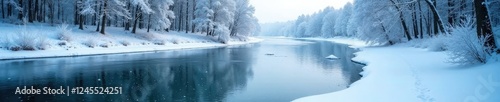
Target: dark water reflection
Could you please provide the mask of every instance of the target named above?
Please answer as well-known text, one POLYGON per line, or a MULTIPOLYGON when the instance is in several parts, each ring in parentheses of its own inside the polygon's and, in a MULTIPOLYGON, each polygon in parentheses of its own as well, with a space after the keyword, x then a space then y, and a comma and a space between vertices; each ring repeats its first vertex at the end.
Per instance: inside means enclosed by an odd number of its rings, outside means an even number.
POLYGON ((251 101, 255 102, 268 101, 288 101, 305 96, 325 93, 344 89, 351 83, 359 79, 360 66, 353 64, 349 60, 352 56, 353 50, 344 45, 318 41, 296 45, 287 45, 272 43, 273 38, 259 44, 230 47, 172 51, 111 55, 64 58, 56 58, 0 61, 0 100, 5 101, 116 101, 120 102, 135 101, 195 102, 202 101, 212 102, 217 101, 251 101), (81 86, 86 87, 96 86, 101 87, 122 87, 124 92, 120 95, 19 95, 14 94, 16 88, 24 86, 33 86, 37 88, 50 87, 57 88, 61 86, 77 87, 81 86), (333 61, 323 58, 331 54, 336 55, 342 59, 333 61), (273 52, 274 55, 265 55, 273 52))

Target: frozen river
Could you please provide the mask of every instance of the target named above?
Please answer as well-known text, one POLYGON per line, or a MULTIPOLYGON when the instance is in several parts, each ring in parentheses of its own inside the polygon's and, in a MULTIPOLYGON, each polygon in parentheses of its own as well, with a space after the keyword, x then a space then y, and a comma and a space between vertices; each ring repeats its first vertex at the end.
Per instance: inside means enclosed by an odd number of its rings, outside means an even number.
POLYGON ((306 96, 326 93, 345 89, 353 82, 360 78, 361 66, 351 62, 354 50, 345 45, 322 41, 295 40, 289 39, 270 38, 260 43, 246 45, 217 48, 193 49, 137 53, 91 56, 16 60, 10 60, 0 61, 0 100, 5 101, 86 101, 116 101, 121 102, 132 101, 189 102, 201 101, 258 102, 276 102, 289 101, 306 96), (66 93, 62 95, 21 95, 15 93, 17 88, 23 89, 25 85, 29 88, 41 89, 45 87, 66 89, 66 93), (101 91, 99 87, 108 88, 106 87, 119 88, 120 93, 109 95, 105 92, 101 94, 91 94, 90 90, 86 92, 82 90, 83 94, 71 93, 72 88, 83 88, 98 87, 95 91, 101 91), (325 59, 332 54, 340 58, 336 60, 325 59))

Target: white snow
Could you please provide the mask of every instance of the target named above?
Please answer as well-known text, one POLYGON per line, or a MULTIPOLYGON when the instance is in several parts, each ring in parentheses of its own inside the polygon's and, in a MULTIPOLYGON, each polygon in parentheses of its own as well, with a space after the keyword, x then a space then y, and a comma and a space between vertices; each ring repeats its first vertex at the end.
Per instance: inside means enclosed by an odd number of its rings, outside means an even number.
POLYGON ((51 57, 76 56, 103 54, 128 53, 133 52, 158 51, 164 50, 185 49, 197 48, 218 47, 237 45, 261 42, 262 39, 252 37, 242 40, 239 38, 230 40, 227 45, 217 42, 214 38, 208 37, 204 34, 191 33, 187 34, 182 32, 155 32, 147 33, 144 29, 138 30, 137 34, 130 33, 130 31, 126 31, 122 28, 108 27, 106 31, 106 36, 95 32, 95 27, 89 26, 83 31, 74 26, 70 26, 72 33, 67 35, 71 36, 72 41, 66 41, 58 39, 58 32, 57 27, 50 26, 46 24, 31 24, 25 27, 31 32, 38 32, 40 35, 34 35, 41 39, 46 39, 48 43, 48 48, 44 50, 28 51, 12 51, 5 48, 13 42, 8 40, 14 36, 24 27, 10 24, 0 23, 0 31, 2 31, 0 35, 0 59, 11 59, 30 58, 51 57), (92 48, 88 47, 88 43, 96 44, 96 47, 92 48), (60 43, 65 43, 65 45, 60 45, 60 43))
POLYGON ((332 54, 333 55, 330 55, 324 58, 329 59, 338 59, 338 57, 332 54))
MULTIPOLYGON (((446 62, 448 57, 445 51, 439 52, 434 52, 423 49, 410 47, 403 44, 398 45, 381 47, 362 47, 360 52, 356 53, 356 57, 353 60, 368 64, 363 68, 364 72, 360 73, 363 77, 348 88, 340 91, 318 95, 305 97, 293 101, 295 102, 500 102, 500 73, 500 62, 491 62, 486 64, 480 65, 465 66, 452 64, 446 62)), ((354 42, 346 38, 344 43, 354 42)))

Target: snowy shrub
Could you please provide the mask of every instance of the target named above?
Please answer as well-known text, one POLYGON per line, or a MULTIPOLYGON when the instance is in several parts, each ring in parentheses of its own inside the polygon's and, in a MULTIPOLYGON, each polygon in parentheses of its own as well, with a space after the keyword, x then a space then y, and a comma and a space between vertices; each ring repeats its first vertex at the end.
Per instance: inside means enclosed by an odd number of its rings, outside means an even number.
POLYGON ((149 41, 152 41, 157 40, 158 37, 154 34, 152 33, 138 33, 136 34, 143 38, 149 41))
POLYGON ((248 41, 249 40, 247 36, 246 36, 237 35, 232 37, 233 39, 237 39, 239 41, 248 41))
POLYGON ((104 44, 100 44, 99 46, 105 48, 111 47, 109 46, 112 44, 108 43, 102 43, 104 44))
POLYGON ((164 38, 160 35, 156 33, 137 33, 138 35, 147 40, 152 42, 153 44, 158 45, 165 45, 168 41, 165 39, 161 39, 164 38))
POLYGON ((29 31, 24 27, 17 33, 10 37, 7 37, 7 43, 6 47, 10 50, 14 51, 25 50, 33 51, 34 50, 45 50, 49 45, 49 44, 45 36, 41 36, 43 35, 38 31, 29 31))
POLYGON ((124 46, 128 46, 132 44, 128 41, 121 41, 120 43, 124 46))
POLYGON ((171 39, 171 40, 173 44, 177 44, 181 43, 181 40, 174 38, 175 39, 171 39))
POLYGON ((162 40, 153 40, 152 42, 156 45, 165 45, 167 42, 168 41, 162 40))
POLYGON ((468 21, 464 24, 453 28, 451 34, 450 39, 448 44, 447 42, 449 57, 450 55, 450 59, 449 59, 451 63, 468 64, 481 63, 485 63, 490 56, 491 56, 492 52, 485 49, 490 49, 482 45, 486 42, 486 37, 478 37, 474 26, 474 22, 471 20, 466 20, 468 21))
POLYGON ((3 39, 0 39, 0 49, 6 48, 8 45, 8 38, 6 37, 0 37, 1 38, 3 39))
POLYGON ((73 39, 71 35, 72 35, 72 33, 71 29, 70 29, 68 24, 61 24, 61 25, 57 27, 58 33, 58 35, 57 36, 59 40, 63 40, 69 42, 71 42, 73 39))
POLYGON ((61 41, 63 42, 59 42, 58 45, 61 46, 66 46, 67 44, 67 42, 65 41, 61 41))
POLYGON ((217 26, 214 28, 215 30, 214 34, 216 35, 218 41, 222 43, 227 44, 230 39, 230 32, 228 28, 223 26, 217 27, 217 26))
POLYGON ((40 37, 38 40, 36 47, 40 50, 43 50, 47 49, 50 44, 49 43, 46 37, 40 37))
POLYGON ((436 36, 427 40, 428 41, 424 41, 423 43, 427 43, 427 49, 431 51, 443 51, 447 50, 447 46, 446 42, 448 38, 448 36, 444 34, 440 34, 439 36, 436 36))
POLYGON ((19 47, 21 47, 22 50, 35 50, 37 45, 36 43, 37 37, 36 35, 29 32, 25 30, 22 31, 20 31, 17 35, 15 39, 14 37, 14 40, 19 47))
POLYGON ((94 39, 90 38, 92 39, 90 39, 82 44, 86 46, 92 48, 93 48, 97 46, 98 45, 98 41, 94 39))

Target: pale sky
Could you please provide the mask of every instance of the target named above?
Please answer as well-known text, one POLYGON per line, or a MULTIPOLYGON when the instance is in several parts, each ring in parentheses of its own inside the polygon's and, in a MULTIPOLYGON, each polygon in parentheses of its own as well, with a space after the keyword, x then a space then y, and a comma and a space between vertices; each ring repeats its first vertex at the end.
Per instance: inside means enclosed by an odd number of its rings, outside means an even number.
POLYGON ((331 6, 337 9, 343 7, 347 2, 351 2, 351 4, 353 0, 249 0, 252 6, 253 5, 256 9, 256 11, 254 15, 259 19, 259 23, 266 23, 279 22, 292 20, 296 19, 299 15, 304 14, 311 14, 318 11, 323 9, 328 6, 331 6))

